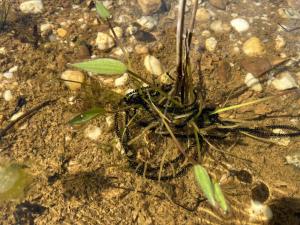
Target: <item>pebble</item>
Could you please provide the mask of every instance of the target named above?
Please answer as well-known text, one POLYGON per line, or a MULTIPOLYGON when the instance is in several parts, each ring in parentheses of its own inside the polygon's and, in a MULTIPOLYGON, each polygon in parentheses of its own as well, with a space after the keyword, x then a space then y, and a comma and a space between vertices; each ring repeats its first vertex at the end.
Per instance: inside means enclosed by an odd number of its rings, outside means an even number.
POLYGON ((151 55, 147 55, 144 60, 144 65, 147 71, 156 76, 159 76, 164 73, 164 70, 162 65, 159 60, 155 57, 151 55))
POLYGON ((275 89, 280 90, 287 90, 293 88, 298 87, 298 85, 295 80, 290 73, 291 72, 286 71, 277 75, 277 79, 276 77, 273 81, 272 79, 272 85, 273 85, 275 89))
POLYGON ((242 48, 244 53, 248 56, 252 57, 261 56, 265 54, 266 52, 265 48, 263 44, 260 40, 260 39, 256 37, 252 37, 249 39, 244 43, 242 48))
POLYGON ((172 84, 173 82, 173 80, 166 74, 168 73, 165 73, 161 74, 159 78, 161 83, 164 84, 172 84))
POLYGON ((80 89, 81 88, 81 84, 84 80, 84 75, 83 73, 79 71, 68 70, 64 72, 63 72, 61 76, 61 79, 65 80, 69 80, 79 82, 81 83, 70 82, 68 81, 64 81, 65 84, 70 90, 75 91, 80 89))
POLYGON ((44 23, 46 24, 41 24, 40 29, 42 35, 43 33, 43 35, 47 33, 52 31, 53 27, 54 26, 50 23, 44 23))
POLYGON ((115 87, 120 87, 124 86, 128 83, 129 79, 129 75, 126 73, 125 72, 122 76, 116 79, 115 80, 114 85, 115 83, 115 87))
POLYGON ((98 49, 103 50, 107 50, 112 48, 113 46, 114 48, 115 43, 113 38, 108 34, 102 32, 98 32, 96 40, 96 44, 98 47, 98 49))
POLYGON ((14 66, 7 71, 11 73, 17 72, 18 68, 18 66, 14 66))
POLYGON ((279 35, 277 35, 275 39, 275 49, 278 51, 282 49, 284 46, 285 48, 286 43, 285 39, 281 36, 279 35))
POLYGON ((300 168, 300 151, 296 152, 290 155, 288 155, 285 157, 288 164, 294 165, 296 167, 300 168))
POLYGON ((269 206, 265 205, 258 201, 251 200, 251 207, 249 208, 250 220, 251 221, 269 221, 272 219, 273 215, 273 214, 269 206))
POLYGON ((5 101, 10 101, 14 98, 13 97, 11 90, 5 90, 3 94, 3 97, 5 101))
POLYGON ((160 8, 162 4, 162 0, 138 0, 138 3, 142 10, 145 15, 153 14, 153 13, 157 12, 160 8))
POLYGON ((141 18, 137 20, 137 24, 138 23, 144 28, 149 31, 153 30, 157 25, 158 23, 158 21, 154 18, 150 16, 145 16, 141 17, 141 18))
POLYGON ((196 13, 196 20, 200 22, 206 22, 210 20, 211 16, 209 12, 209 11, 204 8, 198 8, 197 12, 196 13))
POLYGON ((7 51, 5 47, 1 47, 0 50, 0 54, 2 55, 6 55, 7 53, 7 51))
POLYGON ((114 127, 114 116, 107 116, 105 119, 106 123, 108 128, 111 129, 114 127))
POLYGON ((5 72, 4 74, 3 72, 3 77, 7 78, 8 79, 12 79, 13 77, 13 73, 11 72, 5 72))
POLYGON ((218 9, 224 10, 226 9, 227 1, 228 0, 209 0, 209 3, 213 6, 218 9))
POLYGON ((216 33, 222 33, 229 32, 231 30, 231 26, 230 28, 229 24, 226 23, 222 23, 224 22, 220 20, 216 20, 212 22, 210 26, 210 29, 214 31, 216 33))
POLYGON ((101 128, 93 125, 91 125, 87 127, 84 132, 85 137, 89 138, 89 139, 94 141, 98 140, 102 133, 102 132, 101 128))
POLYGON ((247 31, 249 28, 249 23, 244 19, 240 18, 236 18, 230 21, 232 22, 230 22, 231 26, 238 32, 241 33, 247 31))
POLYGON ((23 111, 20 111, 16 113, 10 118, 10 121, 14 121, 21 117, 24 113, 23 111))
POLYGON ((41 0, 28 0, 30 1, 26 1, 20 4, 20 8, 21 12, 25 13, 26 14, 35 14, 42 13, 43 11, 43 4, 41 0))
POLYGON ((56 30, 58 36, 62 38, 64 38, 67 34, 68 33, 67 30, 66 30, 62 28, 58 28, 57 31, 56 30))
POLYGON ((136 50, 134 51, 138 54, 148 54, 149 52, 149 50, 147 46, 141 44, 137 44, 134 49, 136 50))
POLYGON ((205 44, 206 49, 210 52, 213 52, 216 48, 217 44, 217 40, 213 37, 209 37, 211 38, 206 39, 205 44))
MULTIPOLYGON (((288 146, 290 142, 290 138, 286 137, 282 138, 278 138, 274 137, 276 138, 271 138, 272 140, 277 142, 278 145, 284 146, 288 146)), ((287 133, 285 132, 281 129, 273 129, 273 131, 272 129, 273 133, 278 134, 283 134, 287 133)))
POLYGON ((254 78, 254 75, 250 73, 247 73, 246 77, 245 78, 245 84, 251 89, 257 92, 261 92, 263 90, 262 86, 259 81, 255 76, 254 78))
MULTIPOLYGON (((117 26, 118 27, 114 27, 113 29, 118 39, 121 39, 123 36, 123 29, 122 28, 117 26)), ((109 32, 111 36, 112 38, 113 36, 113 34, 111 30, 109 32)))

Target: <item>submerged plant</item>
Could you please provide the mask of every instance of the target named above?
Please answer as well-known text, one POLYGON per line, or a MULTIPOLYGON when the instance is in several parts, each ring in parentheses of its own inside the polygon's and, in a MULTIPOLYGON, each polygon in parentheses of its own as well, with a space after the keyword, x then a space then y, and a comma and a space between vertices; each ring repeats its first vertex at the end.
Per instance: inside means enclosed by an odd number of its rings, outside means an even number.
POLYGON ((11 5, 10 5, 9 1, 5 0, 1 0, 0 3, 0 32, 3 29, 6 23, 8 15, 10 8, 11 5))
MULTIPOLYGON (((194 27, 195 17, 199 1, 194 1, 193 15, 188 29, 184 31, 185 11, 186 0, 180 0, 179 5, 177 35, 177 59, 176 72, 170 75, 174 83, 167 85, 154 85, 142 76, 132 70, 129 57, 125 49, 121 46, 127 60, 127 64, 114 59, 105 58, 72 64, 72 66, 86 71, 105 76, 114 75, 120 75, 126 72, 135 80, 136 89, 123 97, 114 110, 109 110, 102 107, 96 107, 76 117, 69 122, 73 125, 84 123, 100 115, 112 112, 115 116, 115 131, 124 149, 130 167, 138 174, 153 180, 168 180, 183 175, 190 167, 194 168, 196 180, 211 206, 220 208, 225 212, 229 212, 229 207, 218 182, 211 179, 205 168, 201 165, 206 152, 206 145, 216 149, 209 139, 222 139, 233 133, 246 135, 250 137, 265 140, 274 137, 300 136, 300 131, 297 127, 277 125, 262 127, 248 127, 244 123, 218 117, 220 113, 242 107, 267 101, 278 96, 269 97, 238 105, 217 109, 208 106, 202 94, 201 84, 195 84, 193 77, 198 76, 202 79, 201 71, 193 72, 190 56, 190 48, 194 27), (285 130, 286 134, 279 134, 272 131, 277 128, 285 130), (148 87, 143 87, 145 83, 148 87), (185 32, 185 38, 182 37, 185 32)), ((101 19, 107 22, 113 33, 111 22, 111 15, 101 2, 96 1, 96 9, 101 19)), ((121 44, 116 35, 114 35, 117 43, 121 44)))

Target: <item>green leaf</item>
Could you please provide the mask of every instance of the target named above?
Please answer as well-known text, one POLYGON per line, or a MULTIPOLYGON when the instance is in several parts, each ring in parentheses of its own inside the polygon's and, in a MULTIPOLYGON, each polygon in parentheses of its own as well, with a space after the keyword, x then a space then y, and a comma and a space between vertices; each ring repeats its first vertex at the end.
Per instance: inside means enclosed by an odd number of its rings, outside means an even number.
POLYGON ((105 19, 109 19, 111 16, 110 12, 107 9, 103 4, 102 2, 96 1, 95 2, 96 6, 96 10, 100 17, 105 20, 105 19))
POLYGON ((216 206, 216 202, 214 196, 214 188, 210 178, 205 168, 200 165, 194 165, 194 171, 196 180, 204 194, 210 204, 215 207, 216 206))
POLYGON ((74 125, 78 125, 83 124, 100 115, 103 115, 105 112, 104 108, 100 107, 95 107, 81 114, 76 116, 68 122, 69 124, 74 125))
POLYGON ((223 211, 226 213, 229 211, 229 207, 222 191, 220 186, 218 182, 214 182, 214 186, 215 198, 217 202, 223 211))
POLYGON ((92 60, 78 63, 72 64, 70 65, 88 72, 92 72, 97 74, 104 75, 122 74, 126 72, 127 70, 127 66, 123 63, 120 61, 114 59, 106 58, 102 58, 100 59, 92 60))

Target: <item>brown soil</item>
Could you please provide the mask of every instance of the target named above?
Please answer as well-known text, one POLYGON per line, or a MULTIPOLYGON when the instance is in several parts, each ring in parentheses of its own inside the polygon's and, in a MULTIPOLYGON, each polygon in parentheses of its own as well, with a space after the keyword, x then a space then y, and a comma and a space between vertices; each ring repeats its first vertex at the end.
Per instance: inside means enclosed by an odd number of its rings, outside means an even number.
MULTIPOLYGON (((85 86, 78 92, 70 92, 59 79, 61 73, 67 69, 67 63, 78 61, 87 58, 78 53, 80 41, 93 42, 96 36, 96 32, 107 28, 103 25, 91 25, 96 15, 86 7, 85 0, 78 9, 72 9, 72 4, 67 4, 62 1, 44 1, 46 11, 43 15, 33 16, 23 16, 18 10, 18 2, 14 1, 7 28, 0 34, 0 47, 6 47, 7 55, 0 55, 1 73, 16 65, 19 67, 12 80, 6 84, 3 77, 0 92, 9 89, 13 91, 14 100, 9 102, 0 99, 0 127, 4 128, 9 122, 7 119, 15 107, 18 96, 25 96, 28 102, 24 112, 47 100, 57 100, 53 103, 41 109, 30 118, 14 127, 0 142, 0 159, 25 164, 34 178, 24 198, 0 204, 0 224, 15 224, 16 218, 23 215, 17 211, 17 205, 26 201, 47 207, 43 213, 26 213, 24 224, 29 224, 30 217, 34 218, 34 224, 250 224, 248 209, 252 197, 262 199, 272 208, 274 216, 270 224, 299 224, 300 218, 300 182, 299 169, 285 163, 285 156, 298 150, 300 146, 299 138, 292 139, 288 146, 280 146, 243 137, 230 149, 232 143, 214 142, 214 144, 230 154, 220 152, 209 149, 204 165, 217 180, 229 173, 226 169, 248 171, 246 180, 241 176, 230 177, 222 186, 231 207, 231 215, 224 216, 204 201, 197 204, 202 195, 197 187, 191 170, 183 177, 166 182, 158 182, 146 180, 129 170, 124 155, 115 148, 116 138, 113 130, 105 125, 105 117, 98 118, 79 128, 73 128, 66 123, 75 115, 93 105, 109 102, 107 98, 120 97, 108 95, 105 99, 103 86, 85 86), (75 23, 68 27, 68 36, 53 42, 34 34, 34 26, 50 21, 56 25, 66 20, 77 21, 84 14, 89 16, 87 26, 82 29, 75 23), (84 129, 91 124, 101 127, 104 133, 98 141, 92 141, 84 136, 84 129), (75 47, 70 47, 70 40, 76 38, 75 47), (74 97, 72 106, 69 98, 74 97), (64 7, 64 11, 57 8, 64 7)), ((240 63, 244 55, 230 53, 227 37, 218 37, 218 50, 213 53, 203 53, 201 65, 205 79, 205 85, 208 103, 221 106, 225 103, 230 91, 243 86, 243 72, 240 63), (217 68, 224 63, 234 63, 229 78, 217 68)), ((300 106, 299 95, 289 94, 269 102, 241 109, 222 116, 240 119, 266 114, 271 117, 259 124, 283 124, 300 126, 299 118, 300 106)), ((149 43, 150 49, 168 69, 175 66, 175 28, 163 28, 158 32, 159 43, 149 43)), ((264 91, 258 94, 246 89, 238 95, 230 98, 226 105, 231 105, 271 95, 278 92, 265 84, 264 91)), ((274 40, 275 36, 277 17, 271 13, 275 17, 268 29, 261 29, 263 24, 251 25, 251 32, 259 37, 274 40)), ((286 33, 287 44, 285 52, 290 58, 298 52, 293 45, 296 33, 286 33)), ((233 3, 236 7, 235 11, 240 15, 255 15, 263 12, 250 11, 251 6, 246 10, 243 4, 233 3)), ((272 4, 268 1, 257 1, 269 10, 275 10, 287 3, 279 0, 272 4)), ((145 73, 142 63, 143 56, 133 55, 133 65, 137 72, 145 73)), ((279 55, 271 47, 270 40, 268 51, 269 57, 279 55)), ((196 50, 192 58, 196 66, 200 53, 196 50)), ((108 55, 92 47, 92 52, 98 56, 108 55)), ((228 22, 227 12, 222 10, 220 18, 228 22)), ((137 8, 132 6, 132 11, 128 10, 128 14, 140 13, 137 8)), ((115 9, 116 17, 122 13, 122 9, 115 9)), ((88 82, 100 82, 91 79, 87 77, 88 82)), ((201 36, 196 36, 201 45, 201 36)), ((197 27, 198 32, 203 29, 197 27)))

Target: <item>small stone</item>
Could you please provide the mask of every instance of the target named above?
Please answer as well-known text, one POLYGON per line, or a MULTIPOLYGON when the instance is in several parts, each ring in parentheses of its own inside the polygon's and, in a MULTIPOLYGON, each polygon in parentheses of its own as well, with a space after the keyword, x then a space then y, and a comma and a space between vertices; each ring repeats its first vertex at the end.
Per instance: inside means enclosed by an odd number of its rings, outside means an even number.
POLYGON ((261 56, 265 54, 266 52, 266 51, 263 44, 262 43, 259 38, 255 37, 252 37, 249 39, 244 43, 242 48, 244 53, 249 56, 252 57, 261 56))
POLYGON ((217 40, 213 37, 209 37, 211 38, 206 39, 205 44, 206 49, 210 52, 213 52, 216 48, 217 44, 217 40))
POLYGON ((236 18, 230 21, 232 22, 230 22, 231 26, 238 32, 241 33, 247 31, 249 28, 249 23, 244 19, 240 18, 236 18))
POLYGON ((6 55, 7 53, 7 51, 5 47, 1 47, 0 50, 0 54, 2 55, 6 55))
POLYGON ((14 66, 7 71, 12 73, 17 72, 18 68, 18 66, 14 66))
POLYGON ((286 156, 286 160, 288 164, 294 165, 296 167, 300 168, 300 151, 296 152, 290 155, 286 156))
POLYGON ((11 90, 5 90, 3 94, 3 97, 5 101, 10 101, 14 98, 13 97, 11 90))
POLYGON ((134 51, 138 54, 148 54, 149 52, 149 50, 147 46, 141 44, 137 44, 134 49, 136 50, 134 51))
POLYGON ((158 23, 157 20, 150 16, 145 16, 141 17, 141 18, 137 20, 137 24, 138 23, 144 28, 149 31, 150 31, 156 27, 158 23))
POLYGON ((172 84, 173 82, 173 81, 167 73, 162 73, 164 74, 161 74, 159 78, 161 83, 164 84, 172 84))
POLYGON ((156 76, 158 76, 164 73, 164 71, 163 67, 160 62, 157 58, 151 55, 147 55, 144 60, 144 65, 147 70, 147 71, 156 76))
POLYGON ((46 35, 45 34, 52 31, 53 27, 53 25, 49 23, 45 23, 47 24, 41 24, 40 29, 42 35, 46 35))
POLYGON ((65 84, 70 90, 75 91, 80 89, 81 87, 81 83, 83 83, 84 79, 84 75, 83 73, 79 71, 68 70, 64 72, 63 72, 61 76, 61 79, 66 80, 70 80, 64 82, 65 84), (76 82, 71 82, 71 81, 75 81, 76 82))
POLYGON ((43 11, 43 4, 41 0, 28 0, 30 1, 26 1, 20 4, 20 9, 23 13, 28 14, 35 14, 42 13, 43 11))
POLYGON ((284 38, 282 36, 278 35, 277 35, 275 39, 275 49, 278 51, 282 49, 286 44, 286 42, 284 38))
POLYGON ((142 10, 145 15, 147 15, 157 12, 160 8, 162 4, 162 1, 160 0, 138 0, 138 3, 142 10))
MULTIPOLYGON (((113 29, 118 39, 121 39, 123 36, 123 29, 122 28, 117 26, 118 27, 114 27, 113 29)), ((112 38, 114 36, 111 30, 109 32, 112 38)))
POLYGON ((105 119, 107 126, 109 129, 112 129, 114 125, 114 116, 107 116, 105 119))
POLYGON ((262 90, 262 86, 259 81, 255 76, 254 78, 254 75, 250 73, 247 73, 246 77, 245 78, 245 84, 251 89, 257 92, 261 92, 262 90))
POLYGON ((231 26, 230 28, 229 24, 226 23, 222 23, 224 22, 220 20, 216 20, 212 22, 210 26, 210 29, 214 31, 216 33, 222 33, 229 32, 231 30, 231 26))
POLYGON ((15 121, 16 120, 24 114, 24 112, 22 111, 20 111, 16 113, 10 118, 10 121, 15 121))
POLYGON ((58 28, 57 31, 56 30, 58 36, 62 38, 63 38, 67 35, 67 31, 66 30, 62 28, 58 28))
POLYGON ((11 72, 5 72, 4 74, 3 72, 3 77, 7 78, 8 79, 12 79, 13 77, 13 73, 11 72))
POLYGON ((95 141, 98 140, 102 133, 102 132, 101 128, 100 128, 96 126, 91 125, 87 127, 84 132, 85 136, 86 137, 90 139, 95 141))
POLYGON ((269 221, 272 219, 273 215, 273 214, 269 206, 265 205, 258 201, 251 200, 251 207, 249 208, 250 220, 251 221, 269 221))
POLYGON ((298 87, 298 85, 295 80, 292 76, 288 71, 286 71, 277 75, 277 79, 276 77, 272 82, 272 86, 273 85, 275 89, 280 90, 287 90, 289 89, 298 87))
POLYGON ((209 0, 209 3, 213 6, 218 9, 224 10, 226 9, 227 1, 228 0, 209 0))
POLYGON ((206 22, 210 20, 211 16, 209 12, 209 11, 204 8, 199 8, 196 13, 196 20, 200 22, 206 22))
POLYGON ((124 86, 128 83, 129 79, 129 75, 126 73, 125 72, 122 76, 116 79, 115 80, 115 87, 120 87, 124 86))
MULTIPOLYGON (((277 142, 278 145, 284 146, 288 146, 290 142, 290 138, 286 137, 282 138, 283 137, 279 138, 275 138, 277 137, 271 139, 276 142, 277 142)), ((286 132, 285 132, 281 129, 273 129, 272 132, 276 134, 286 134, 286 132)))
POLYGON ((115 44, 114 40, 111 36, 107 34, 102 32, 98 32, 96 40, 96 44, 98 47, 98 49, 103 50, 107 50, 113 48, 115 44))

